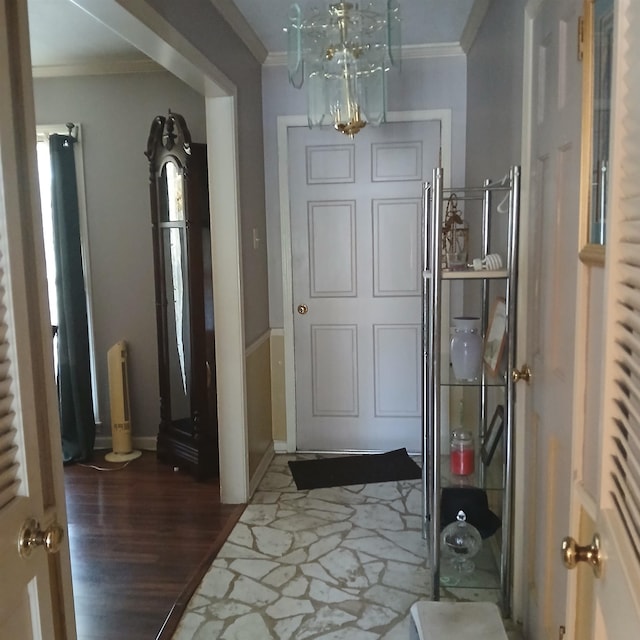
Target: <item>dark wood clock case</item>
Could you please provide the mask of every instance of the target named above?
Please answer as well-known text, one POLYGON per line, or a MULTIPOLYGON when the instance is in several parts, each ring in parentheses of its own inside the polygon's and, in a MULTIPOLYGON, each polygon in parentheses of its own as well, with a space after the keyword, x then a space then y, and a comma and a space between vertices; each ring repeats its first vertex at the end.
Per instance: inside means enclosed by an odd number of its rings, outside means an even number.
POLYGON ((183 117, 170 111, 168 116, 158 116, 153 120, 145 154, 149 160, 151 213, 155 280, 160 404, 160 422, 157 440, 157 456, 162 461, 187 470, 200 480, 219 474, 213 304, 210 228, 206 145, 191 142, 189 131, 183 117))

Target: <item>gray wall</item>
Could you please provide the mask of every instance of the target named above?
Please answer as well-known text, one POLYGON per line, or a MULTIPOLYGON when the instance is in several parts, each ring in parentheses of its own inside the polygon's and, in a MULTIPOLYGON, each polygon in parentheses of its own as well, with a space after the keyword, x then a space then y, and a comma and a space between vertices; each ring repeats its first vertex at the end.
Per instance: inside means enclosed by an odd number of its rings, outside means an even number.
POLYGON ((493 0, 474 43, 467 56, 467 153, 466 168, 468 184, 482 184, 483 178, 501 179, 510 165, 520 163, 521 148, 523 44, 524 32, 524 2, 520 0, 493 0))
POLYGON ((159 421, 156 330, 148 165, 144 152, 151 122, 156 115, 165 114, 169 108, 185 117, 194 141, 205 142, 204 98, 166 72, 144 74, 73 77, 34 80, 37 124, 61 124, 71 121, 81 124, 84 161, 98 382, 98 394, 103 427, 98 435, 110 436, 110 420, 106 352, 116 341, 124 339, 128 343, 132 426, 133 437, 156 437, 159 421))
POLYGON ((269 294, 267 282, 267 258, 264 189, 264 161, 263 146, 261 66, 216 10, 209 0, 190 0, 184 3, 173 0, 146 0, 146 4, 153 8, 227 76, 237 87, 238 138, 242 250, 243 292, 245 319, 245 341, 248 346, 269 329, 269 294), (253 229, 263 241, 256 251, 253 247, 253 229))
MULTIPOLYGON (((439 109, 450 109, 452 113, 452 180, 457 183, 463 183, 465 169, 466 85, 466 63, 464 55, 403 61, 401 73, 394 69, 388 73, 388 111, 401 111, 439 109)), ((282 287, 280 209, 278 181, 277 117, 285 115, 306 115, 306 99, 304 87, 299 91, 289 85, 286 67, 274 66, 263 68, 263 96, 265 144, 265 167, 269 262, 270 321, 272 327, 283 327, 283 294, 282 287)), ((331 140, 340 140, 338 133, 327 131, 328 145, 331 140)), ((424 180, 431 179, 429 174, 424 180)))
MULTIPOLYGON (((467 114, 466 185, 471 186, 481 186, 486 178, 498 181, 504 177, 512 165, 521 164, 522 90, 524 15, 524 2, 517 0, 493 0, 467 57, 467 114)), ((481 208, 466 208, 470 229, 470 257, 482 257, 480 217, 481 208)), ((494 214, 490 244, 490 251, 500 253, 505 260, 507 252, 507 226, 494 214)), ((479 288, 467 287, 465 291, 464 304, 466 313, 477 313, 479 308, 479 288)), ((498 204, 503 198, 494 198, 494 204, 498 204)), ((497 288, 492 295, 499 295, 497 288)))

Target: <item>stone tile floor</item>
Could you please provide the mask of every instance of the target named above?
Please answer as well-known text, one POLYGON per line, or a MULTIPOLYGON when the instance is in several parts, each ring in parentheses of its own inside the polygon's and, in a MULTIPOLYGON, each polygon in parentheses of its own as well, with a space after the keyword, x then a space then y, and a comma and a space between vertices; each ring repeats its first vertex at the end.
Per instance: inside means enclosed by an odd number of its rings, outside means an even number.
MULTIPOLYGON (((193 596, 172 640, 290 640, 407 640, 409 636, 409 609, 414 602, 428 597, 429 575, 426 544, 421 535, 421 498, 420 481, 405 481, 302 491, 296 490, 287 461, 311 456, 276 455, 256 493, 193 596)), ((486 599, 486 592, 466 589, 465 599, 486 599)))

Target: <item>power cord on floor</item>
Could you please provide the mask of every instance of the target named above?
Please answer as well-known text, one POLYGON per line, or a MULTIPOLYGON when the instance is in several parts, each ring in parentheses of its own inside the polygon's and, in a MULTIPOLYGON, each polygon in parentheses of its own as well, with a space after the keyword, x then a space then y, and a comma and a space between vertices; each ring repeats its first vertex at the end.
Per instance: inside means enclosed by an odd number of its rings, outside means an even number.
MULTIPOLYGON (((105 467, 94 464, 84 463, 75 463, 79 466, 92 469, 99 471, 103 471, 107 472, 114 471, 119 471, 125 469, 132 462, 140 458, 141 452, 137 451, 137 456, 126 459, 122 463, 117 466, 111 467, 105 467)), ((107 449, 95 449, 94 454, 104 453, 106 451, 110 451, 107 449)), ((113 462, 121 462, 118 460, 113 460, 113 462)), ((112 462, 110 461, 107 456, 107 461, 112 462)))
POLYGON ((79 466, 92 469, 99 471, 119 471, 127 467, 133 461, 128 461, 117 467, 101 467, 93 464, 77 463, 79 466))

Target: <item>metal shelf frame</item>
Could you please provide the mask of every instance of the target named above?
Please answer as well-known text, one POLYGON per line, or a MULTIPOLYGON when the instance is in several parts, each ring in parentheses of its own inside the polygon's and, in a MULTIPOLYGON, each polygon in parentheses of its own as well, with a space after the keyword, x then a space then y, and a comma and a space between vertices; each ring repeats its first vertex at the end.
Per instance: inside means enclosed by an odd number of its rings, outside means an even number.
MULTIPOLYGON (((490 311, 489 286, 491 280, 504 280, 507 320, 506 357, 504 383, 505 395, 502 524, 500 560, 501 609, 505 618, 510 615, 512 584, 512 541, 515 387, 511 374, 515 367, 518 266, 518 248, 520 205, 520 167, 514 166, 509 171, 508 178, 500 182, 485 180, 482 187, 445 188, 443 168, 434 169, 431 182, 424 184, 424 211, 422 233, 423 256, 422 326, 423 330, 423 438, 422 452, 423 474, 423 532, 429 546, 432 573, 431 596, 433 600, 440 600, 440 499, 442 488, 441 447, 442 389, 442 284, 444 280, 481 280, 482 331, 485 336, 490 311), (482 227, 481 250, 483 255, 490 253, 493 196, 497 194, 508 201, 506 262, 505 269, 498 272, 444 272, 441 261, 444 197, 454 192, 459 201, 482 201, 482 227)), ((483 439, 487 426, 487 391, 489 386, 484 371, 477 385, 480 390, 480 414, 479 436, 483 439)), ((479 484, 484 484, 484 476, 479 473, 479 484)))

